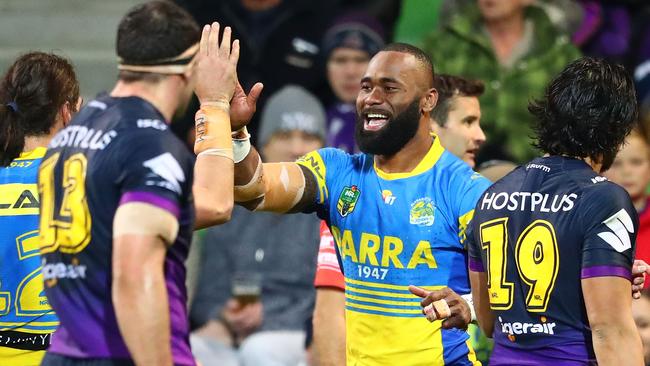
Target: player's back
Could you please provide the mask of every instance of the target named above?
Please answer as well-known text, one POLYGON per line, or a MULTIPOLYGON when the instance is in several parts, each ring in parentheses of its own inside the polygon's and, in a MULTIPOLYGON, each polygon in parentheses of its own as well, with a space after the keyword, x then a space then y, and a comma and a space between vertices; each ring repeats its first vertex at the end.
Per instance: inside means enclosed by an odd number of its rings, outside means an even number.
POLYGON ((193 158, 180 141, 171 133, 162 116, 151 104, 137 97, 117 98, 103 96, 90 102, 75 118, 72 123, 54 137, 40 170, 39 181, 44 203, 41 208, 41 250, 44 260, 43 271, 47 295, 61 322, 50 350, 55 353, 81 358, 129 358, 129 353, 119 331, 111 296, 113 217, 119 205, 130 202, 140 202, 154 205, 169 211, 178 218, 180 226, 177 240, 168 248, 165 260, 165 277, 171 314, 172 346, 175 364, 193 364, 187 343, 186 297, 184 260, 189 249, 193 222, 193 208, 190 202, 193 158))
POLYGON ((514 171, 488 189, 478 202, 474 220, 473 239, 470 244, 470 269, 487 272, 490 303, 496 317, 494 331, 495 349, 490 364, 540 365, 555 362, 574 365, 595 363, 590 332, 581 287, 581 279, 602 276, 620 276, 629 278, 632 260, 636 213, 626 192, 621 188, 599 176, 584 161, 556 156, 536 159, 514 171))
POLYGON ((38 364, 42 354, 35 355, 28 351, 44 350, 49 344, 51 335, 59 323, 43 293, 43 279, 41 273, 41 263, 39 254, 38 225, 39 202, 37 184, 38 167, 47 149, 41 147, 23 154, 4 168, 0 168, 0 245, 0 357, 3 361, 3 365, 15 365, 38 364))

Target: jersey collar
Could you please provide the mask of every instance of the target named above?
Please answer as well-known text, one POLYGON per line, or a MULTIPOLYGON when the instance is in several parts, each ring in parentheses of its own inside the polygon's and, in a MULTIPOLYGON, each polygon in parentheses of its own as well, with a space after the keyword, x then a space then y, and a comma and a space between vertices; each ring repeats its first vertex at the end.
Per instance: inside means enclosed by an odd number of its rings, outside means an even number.
POLYGON ((392 180, 408 178, 421 174, 433 168, 436 163, 444 151, 444 149, 440 143, 437 135, 431 134, 434 138, 432 146, 424 157, 416 167, 411 172, 389 173, 385 172, 378 168, 375 161, 373 165, 375 171, 379 177, 385 180, 392 180))

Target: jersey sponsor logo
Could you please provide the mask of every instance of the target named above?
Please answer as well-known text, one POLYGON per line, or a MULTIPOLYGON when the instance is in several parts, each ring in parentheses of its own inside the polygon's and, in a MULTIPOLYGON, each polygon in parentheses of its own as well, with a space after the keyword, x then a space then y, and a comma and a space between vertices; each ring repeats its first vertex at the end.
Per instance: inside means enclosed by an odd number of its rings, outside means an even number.
POLYGON ((595 176, 597 177, 591 178, 592 183, 595 184, 606 181, 608 181, 609 180, 605 177, 599 176, 595 176))
POLYGON ((438 267, 437 262, 433 254, 430 242, 425 240, 421 240, 415 245, 408 243, 405 244, 400 238, 392 236, 382 236, 372 233, 362 232, 357 246, 354 241, 351 230, 345 230, 341 233, 340 229, 336 226, 332 226, 332 233, 339 248, 342 262, 347 258, 354 263, 363 264, 368 264, 374 266, 403 269, 403 268, 414 269, 421 265, 425 265, 429 268, 433 269, 438 267), (404 264, 399 257, 407 250, 408 263, 404 264))
POLYGON ((393 202, 394 204, 396 198, 392 193, 390 190, 383 190, 382 193, 382 199, 385 204, 389 205, 393 205, 393 202))
POLYGON ((39 212, 39 206, 38 193, 34 184, 8 184, 0 186, 0 216, 19 215, 37 215, 39 212))
POLYGON ((338 199, 337 206, 337 210, 342 217, 345 217, 354 211, 361 192, 355 184, 350 187, 346 187, 345 186, 338 199))
POLYGON ((429 197, 426 197, 415 200, 411 205, 410 212, 410 224, 421 226, 433 226, 435 219, 434 212, 435 214, 435 205, 429 197))
POLYGON ((632 219, 624 208, 602 222, 612 231, 605 231, 598 234, 598 236, 606 242, 619 253, 621 253, 631 248, 631 241, 629 235, 630 234, 634 233, 634 227, 632 219))
POLYGON ((545 172, 549 172, 551 171, 550 167, 541 164, 529 163, 526 167, 527 170, 532 169, 537 169, 541 170, 545 172))
POLYGON ((305 167, 311 171, 314 175, 317 181, 317 185, 319 190, 319 203, 324 203, 328 196, 328 191, 327 186, 325 181, 326 173, 326 167, 320 155, 317 151, 313 151, 298 159, 296 163, 305 167))
POLYGON ((514 335, 531 334, 541 333, 543 334, 554 335, 554 329, 556 326, 556 322, 548 322, 546 317, 542 316, 540 323, 524 322, 503 322, 502 318, 498 317, 499 322, 501 325, 501 329, 502 333, 509 335, 509 339, 514 342, 514 335))
POLYGON ((152 128, 163 131, 167 130, 168 127, 167 124, 157 119, 138 119, 136 123, 138 128, 152 128))
POLYGON ((171 153, 165 153, 143 162, 143 166, 150 169, 154 174, 163 179, 163 182, 151 180, 148 181, 144 184, 163 187, 179 194, 181 193, 181 184, 186 179, 183 171, 180 165, 171 153))
POLYGON ((551 212, 555 213, 561 211, 569 211, 574 207, 574 203, 578 195, 574 193, 561 195, 552 195, 535 192, 491 192, 484 195, 481 201, 481 210, 500 210, 505 209, 509 211, 528 211, 551 212))
POLYGON ((43 259, 43 267, 42 269, 43 279, 47 287, 52 287, 56 284, 58 279, 79 279, 77 278, 85 279, 86 277, 87 266, 78 264, 52 263, 47 263, 43 259))
POLYGON ((101 130, 95 130, 84 126, 75 125, 66 127, 62 130, 54 137, 50 143, 49 148, 54 148, 66 146, 71 147, 78 147, 82 149, 97 150, 103 150, 110 144, 117 135, 116 131, 112 130, 105 132, 101 130))
POLYGON ((31 166, 34 162, 36 160, 15 160, 17 161, 12 161, 8 167, 9 168, 27 168, 31 166))

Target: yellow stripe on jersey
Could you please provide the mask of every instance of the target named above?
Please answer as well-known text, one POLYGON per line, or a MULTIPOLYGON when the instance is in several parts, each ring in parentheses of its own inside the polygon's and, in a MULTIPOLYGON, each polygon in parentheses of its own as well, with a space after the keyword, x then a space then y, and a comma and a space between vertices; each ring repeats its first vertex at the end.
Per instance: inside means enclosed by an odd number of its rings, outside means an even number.
POLYGON ((38 147, 33 150, 21 153, 18 158, 17 158, 12 161, 29 160, 36 159, 44 157, 46 153, 47 149, 44 147, 38 147))
POLYGON ((34 184, 13 183, 9 184, 0 185, 0 216, 39 215, 39 207, 37 186, 34 184))
MULTIPOLYGON (((351 279, 346 277, 345 280, 346 284, 359 285, 369 287, 388 289, 398 290, 402 290, 408 292, 408 285, 396 285, 380 283, 363 281, 351 279)), ((445 286, 422 286, 418 285, 418 287, 431 291, 439 289, 445 286)))
POLYGON ((373 166, 378 176, 385 180, 391 180, 407 178, 421 174, 432 168, 437 162, 444 151, 444 149, 440 143, 437 136, 433 135, 434 139, 433 144, 425 156, 420 162, 412 171, 405 173, 388 173, 383 171, 377 167, 375 162, 373 166))
POLYGON ((420 366, 444 365, 441 326, 441 321, 430 322, 423 317, 395 317, 363 313, 350 310, 346 310, 346 322, 347 332, 346 343, 347 365, 352 366, 396 366, 395 360, 400 360, 399 365, 420 366))
POLYGON ((473 209, 472 209, 460 217, 459 218, 459 235, 460 243, 463 245, 466 239, 466 230, 469 223, 473 218, 475 210, 473 209))
POLYGON ((13 348, 5 347, 0 347, 0 360, 2 360, 2 366, 36 366, 40 365, 46 351, 40 351, 22 350, 13 348))
POLYGON ((317 185, 320 193, 319 198, 320 199, 318 203, 323 204, 328 197, 328 190, 326 184, 326 167, 320 155, 317 151, 313 151, 298 159, 296 163, 305 167, 309 169, 314 175, 317 181, 317 185))

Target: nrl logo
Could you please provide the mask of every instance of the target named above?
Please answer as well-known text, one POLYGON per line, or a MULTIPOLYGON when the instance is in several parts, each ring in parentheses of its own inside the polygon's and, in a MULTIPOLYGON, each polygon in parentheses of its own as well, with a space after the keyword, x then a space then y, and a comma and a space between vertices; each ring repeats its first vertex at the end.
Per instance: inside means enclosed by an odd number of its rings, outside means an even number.
POLYGON ((427 197, 418 199, 411 204, 410 213, 410 224, 421 226, 432 226, 434 222, 434 216, 435 206, 430 198, 427 197))
POLYGON ((337 209, 339 213, 342 217, 345 217, 353 211, 360 195, 360 191, 356 185, 352 185, 354 186, 344 188, 339 197, 337 204, 337 209))

